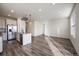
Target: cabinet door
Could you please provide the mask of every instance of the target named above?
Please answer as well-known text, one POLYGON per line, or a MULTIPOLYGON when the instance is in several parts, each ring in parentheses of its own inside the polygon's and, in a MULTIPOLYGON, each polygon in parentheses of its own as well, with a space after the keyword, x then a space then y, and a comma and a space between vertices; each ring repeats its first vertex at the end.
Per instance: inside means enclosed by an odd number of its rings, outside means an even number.
POLYGON ((0 18, 0 28, 5 28, 5 19, 0 18))
POLYGON ((23 34, 23 45, 31 44, 32 42, 31 34, 23 34))
POLYGON ((2 48, 3 42, 2 41, 2 37, 0 37, 0 54, 3 50, 3 46, 2 48))

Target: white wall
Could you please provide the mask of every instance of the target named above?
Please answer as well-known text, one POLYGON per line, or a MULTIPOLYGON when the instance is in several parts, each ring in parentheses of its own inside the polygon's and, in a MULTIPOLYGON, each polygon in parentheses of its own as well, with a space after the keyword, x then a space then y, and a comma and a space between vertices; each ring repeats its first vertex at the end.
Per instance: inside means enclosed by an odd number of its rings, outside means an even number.
POLYGON ((31 26, 32 28, 31 30, 32 36, 34 36, 34 31, 35 33, 34 28, 34 21, 33 20, 31 26))
POLYGON ((77 4, 71 16, 72 18, 75 13, 76 17, 76 20, 75 18, 76 24, 76 28, 75 31, 76 29, 75 35, 76 33, 75 38, 71 35, 71 37, 70 38, 79 56, 79 4, 77 4), (74 13, 74 14, 73 15, 73 13, 74 13))
POLYGON ((77 50, 78 56, 79 54, 79 4, 77 4, 76 8, 76 12, 75 10, 77 19, 76 22, 76 40, 77 50))
POLYGON ((34 36, 37 36, 43 34, 43 26, 42 22, 38 21, 34 21, 34 36))
POLYGON ((45 35, 53 36, 58 37, 65 38, 69 38, 70 29, 69 28, 69 19, 65 18, 66 19, 59 19, 46 21, 44 22, 45 24, 45 35))
POLYGON ((18 32, 19 33, 20 33, 24 32, 24 34, 26 30, 26 26, 25 21, 22 21, 19 17, 17 20, 18 32))
POLYGON ((33 33, 35 37, 36 36, 40 35, 44 33, 45 35, 58 37, 65 38, 69 38, 70 36, 70 31, 69 26, 70 22, 69 24, 69 19, 67 18, 63 19, 59 19, 46 21, 34 21, 34 26, 32 27, 34 27, 33 31, 34 29, 33 33), (44 27, 44 25, 45 25, 45 26, 44 27))

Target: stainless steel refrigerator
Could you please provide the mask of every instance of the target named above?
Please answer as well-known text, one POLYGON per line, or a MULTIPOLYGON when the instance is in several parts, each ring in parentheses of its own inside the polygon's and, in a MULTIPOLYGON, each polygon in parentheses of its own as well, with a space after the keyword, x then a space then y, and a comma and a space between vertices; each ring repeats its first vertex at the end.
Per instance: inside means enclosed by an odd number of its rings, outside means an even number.
POLYGON ((18 26, 12 25, 7 25, 7 40, 11 40, 16 39, 17 27, 18 26))

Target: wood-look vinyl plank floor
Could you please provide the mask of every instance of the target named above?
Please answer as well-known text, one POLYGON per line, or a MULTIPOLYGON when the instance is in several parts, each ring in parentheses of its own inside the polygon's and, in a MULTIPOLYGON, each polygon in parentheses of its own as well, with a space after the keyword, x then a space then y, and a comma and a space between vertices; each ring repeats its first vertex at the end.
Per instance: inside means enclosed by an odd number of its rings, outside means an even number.
POLYGON ((73 47, 73 45, 69 39, 65 39, 65 38, 50 37, 52 38, 51 41, 52 43, 54 43, 57 48, 60 49, 63 54, 68 55, 66 53, 70 54, 69 53, 71 53, 73 56, 77 56, 77 54, 75 48, 73 47), (65 53, 65 52, 67 52, 65 53), (62 52, 63 51, 63 52, 62 52), (68 52, 67 51, 68 51, 68 52), (68 53, 69 52, 69 53, 68 53))
MULTIPOLYGON (((33 37, 32 40, 32 44, 30 44, 23 46, 15 40, 10 41, 9 40, 7 44, 6 40, 3 45, 3 52, 4 53, 0 54, 2 56, 54 56, 54 55, 51 50, 51 48, 50 48, 48 43, 45 39, 45 36, 39 35, 41 36, 33 37)), ((54 46, 58 47, 56 48, 60 50, 59 51, 64 55, 67 55, 67 51, 72 54, 74 55, 74 52, 76 56, 77 55, 75 50, 71 43, 69 43, 71 42, 67 40, 67 42, 64 38, 63 40, 61 39, 56 38, 52 37, 50 38, 53 38, 48 40, 52 40, 51 41, 54 45, 54 46), (53 40, 54 40, 54 41, 53 42, 53 40), (55 44, 55 42, 56 42, 56 43, 55 44), (64 44, 64 42, 65 42, 65 43, 64 44), (59 44, 56 44, 57 43, 59 44), (69 46, 68 47, 68 45, 69 45, 69 46), (61 48, 61 46, 62 46, 62 47, 61 48), (63 50, 63 51, 62 52, 62 50, 63 50), (71 50, 73 51, 70 51, 71 50)), ((68 53, 68 55, 69 55, 69 54, 68 53)))
POLYGON ((15 40, 11 41, 9 41, 7 42, 9 43, 5 42, 4 43, 3 47, 4 45, 3 53, 0 55, 5 56, 53 56, 53 54, 50 49, 47 43, 44 38, 45 37, 39 36, 37 37, 32 38, 33 40, 32 44, 27 45, 23 46, 20 44, 15 40))

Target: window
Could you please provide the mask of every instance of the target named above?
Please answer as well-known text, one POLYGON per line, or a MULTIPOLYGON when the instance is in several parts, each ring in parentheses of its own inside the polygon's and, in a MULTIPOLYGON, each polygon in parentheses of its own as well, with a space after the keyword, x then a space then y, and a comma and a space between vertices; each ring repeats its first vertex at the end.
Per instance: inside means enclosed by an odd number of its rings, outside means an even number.
POLYGON ((76 17, 75 12, 74 12, 71 17, 71 35, 75 38, 76 27, 75 20, 76 22, 76 17))

